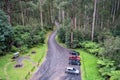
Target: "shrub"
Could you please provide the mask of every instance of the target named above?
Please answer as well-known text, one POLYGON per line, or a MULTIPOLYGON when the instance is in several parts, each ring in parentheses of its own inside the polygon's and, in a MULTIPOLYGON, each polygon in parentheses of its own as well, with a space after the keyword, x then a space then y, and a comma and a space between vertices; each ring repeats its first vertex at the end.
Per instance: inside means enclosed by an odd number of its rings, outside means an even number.
POLYGON ((40 26, 39 25, 35 26, 23 26, 17 25, 19 26, 14 27, 14 33, 15 31, 14 38, 14 45, 18 47, 20 47, 26 45, 28 46, 26 47, 32 47, 32 46, 40 43, 44 43, 44 41, 45 37, 44 39, 45 31, 42 31, 40 26))
POLYGON ((111 75, 110 80, 119 80, 120 78, 120 70, 115 70, 117 71, 111 71, 111 74, 110 77, 111 75))
POLYGON ((76 40, 74 39, 71 47, 73 48, 77 48, 79 46, 78 42, 79 44, 79 40, 76 40))
POLYGON ((71 39, 70 32, 66 32, 65 37, 65 44, 68 45, 66 46, 70 48, 71 46, 71 39))
POLYGON ((116 67, 114 65, 114 61, 111 61, 107 59, 102 59, 104 60, 98 60, 97 64, 98 62, 99 71, 101 75, 102 76, 106 79, 105 80, 109 79, 111 75, 111 72, 114 71, 115 71, 116 67))
POLYGON ((66 33, 64 28, 60 28, 58 31, 58 36, 59 40, 63 43, 65 43, 65 35, 66 33))
POLYGON ((13 45, 11 48, 11 51, 14 52, 18 51, 18 48, 17 47, 13 45))
POLYGON ((100 55, 98 54, 100 49, 100 44, 96 43, 97 42, 87 41, 83 41, 85 42, 80 42, 79 45, 87 51, 92 54, 95 54, 96 56, 100 55))
POLYGON ((120 59, 119 61, 120 57, 120 38, 118 37, 109 37, 109 38, 104 40, 103 46, 104 50, 103 53, 103 57, 107 58, 111 60, 114 60, 117 67, 118 68, 120 69, 120 65, 119 67, 120 63, 120 59))
POLYGON ((28 50, 27 46, 23 45, 25 46, 20 47, 19 49, 20 53, 22 53, 23 54, 28 52, 28 50))

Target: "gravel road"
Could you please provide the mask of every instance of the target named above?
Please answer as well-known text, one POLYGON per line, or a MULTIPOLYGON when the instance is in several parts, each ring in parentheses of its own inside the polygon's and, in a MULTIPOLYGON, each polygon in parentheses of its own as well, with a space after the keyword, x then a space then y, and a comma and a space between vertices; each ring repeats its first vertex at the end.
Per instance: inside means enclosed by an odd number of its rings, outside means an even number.
MULTIPOLYGON (((57 31, 56 31, 52 33, 49 38, 48 43, 48 50, 46 58, 44 62, 43 63, 34 74, 30 80, 81 80, 81 73, 80 75, 66 74, 65 72, 65 68, 69 66, 72 66, 68 64, 69 60, 68 62, 69 58, 69 50, 62 47, 58 44, 57 43, 55 40, 55 38, 57 31)), ((80 67, 78 66, 74 66, 75 68, 80 69, 80 67)))

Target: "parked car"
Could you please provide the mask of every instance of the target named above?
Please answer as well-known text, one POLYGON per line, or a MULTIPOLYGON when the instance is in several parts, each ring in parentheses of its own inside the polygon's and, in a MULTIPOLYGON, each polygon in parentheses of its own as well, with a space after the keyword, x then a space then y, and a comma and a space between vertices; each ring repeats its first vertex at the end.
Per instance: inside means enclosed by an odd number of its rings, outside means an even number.
POLYGON ((65 73, 76 74, 80 74, 80 71, 79 70, 72 67, 68 67, 65 69, 65 73))
POLYGON ((79 56, 75 56, 73 55, 69 57, 69 60, 76 60, 80 61, 80 57, 79 56))
POLYGON ((80 61, 76 60, 69 60, 69 64, 72 65, 79 65, 80 66, 81 65, 80 61))
POLYGON ((75 51, 71 51, 70 54, 73 55, 79 56, 81 54, 79 52, 75 51))
POLYGON ((17 53, 14 53, 12 58, 14 59, 19 57, 19 52, 15 52, 17 53))

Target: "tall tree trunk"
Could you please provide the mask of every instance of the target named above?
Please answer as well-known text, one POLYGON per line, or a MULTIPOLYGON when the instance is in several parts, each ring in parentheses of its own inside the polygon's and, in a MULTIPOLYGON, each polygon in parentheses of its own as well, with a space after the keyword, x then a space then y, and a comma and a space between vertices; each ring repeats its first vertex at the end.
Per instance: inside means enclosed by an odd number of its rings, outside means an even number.
POLYGON ((118 0, 117 3, 117 11, 119 11, 120 1, 118 0))
POLYGON ((63 9, 62 12, 62 21, 64 27, 65 16, 65 13, 63 9))
POLYGON ((6 12, 8 16, 8 21, 11 26, 11 10, 10 1, 8 0, 4 0, 5 2, 6 12))
POLYGON ((76 21, 77 21, 76 17, 74 17, 74 28, 76 31, 77 24, 76 26, 76 21))
POLYGON ((61 9, 59 7, 59 22, 61 22, 61 9))
POLYGON ((96 12, 96 8, 97 0, 94 0, 94 9, 93 16, 92 29, 91 39, 93 42, 94 38, 94 33, 95 21, 96 12))
POLYGON ((115 19, 116 10, 117 6, 117 1, 115 0, 113 8, 113 14, 112 18, 113 18, 112 22, 114 23, 115 19))
POLYGON ((103 17, 102 15, 101 20, 100 27, 102 31, 103 28, 103 17))
POLYGON ((24 15, 23 10, 24 12, 23 7, 21 1, 22 0, 20 0, 20 4, 21 14, 22 21, 22 25, 25 25, 24 19, 24 15))
POLYGON ((39 0, 39 5, 40 17, 40 22, 43 30, 43 18, 42 9, 42 5, 41 0, 39 0))
POLYGON ((84 33, 86 33, 86 29, 87 21, 86 19, 87 19, 86 9, 87 11, 86 6, 85 4, 84 8, 85 6, 84 15, 84 33))
POLYGON ((74 24, 73 23, 73 19, 71 19, 71 34, 70 32, 71 40, 71 48, 73 44, 73 28, 74 24))

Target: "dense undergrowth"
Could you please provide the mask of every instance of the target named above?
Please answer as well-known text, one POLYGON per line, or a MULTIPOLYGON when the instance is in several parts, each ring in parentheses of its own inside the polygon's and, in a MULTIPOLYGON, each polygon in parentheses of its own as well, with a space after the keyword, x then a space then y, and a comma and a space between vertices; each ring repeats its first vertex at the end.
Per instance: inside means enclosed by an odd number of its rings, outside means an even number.
POLYGON ((15 25, 13 26, 8 23, 7 15, 1 10, 0 11, 0 55, 4 55, 8 53, 9 52, 13 52, 11 53, 19 51, 21 53, 26 53, 28 49, 34 47, 36 45, 40 44, 44 44, 45 37, 46 33, 50 30, 52 30, 52 27, 48 26, 44 26, 44 27, 43 29, 39 23, 35 24, 19 25, 15 25))

